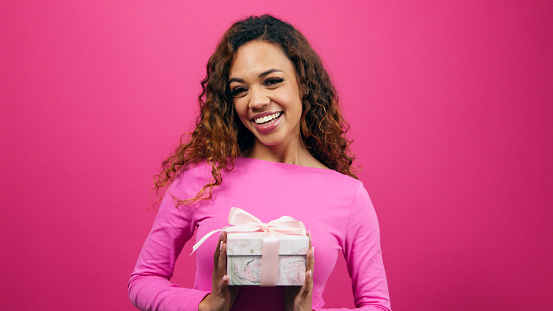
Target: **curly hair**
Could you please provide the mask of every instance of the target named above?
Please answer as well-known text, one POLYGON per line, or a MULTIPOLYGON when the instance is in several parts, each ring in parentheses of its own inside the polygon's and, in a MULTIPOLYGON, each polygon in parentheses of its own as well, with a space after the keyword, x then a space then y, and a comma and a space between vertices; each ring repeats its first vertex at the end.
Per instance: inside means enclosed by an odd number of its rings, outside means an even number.
POLYGON ((250 17, 235 23, 226 31, 206 66, 207 72, 201 83, 202 91, 199 97, 200 113, 196 120, 196 127, 192 133, 184 134, 181 138, 180 145, 170 157, 163 162, 160 174, 154 177, 156 195, 160 198, 159 190, 163 188, 174 179, 179 171, 189 165, 205 161, 211 165, 212 179, 194 197, 178 201, 178 205, 191 203, 195 200, 212 199, 212 189, 222 183, 221 169, 232 170, 236 158, 254 145, 255 137, 242 123, 235 110, 229 87, 229 74, 234 55, 241 46, 253 40, 267 41, 279 45, 295 67, 303 92, 301 100, 302 104, 302 113, 300 123, 302 139, 308 151, 318 160, 331 169, 352 177, 357 178, 352 167, 353 159, 349 147, 352 141, 344 138, 349 126, 342 116, 338 107, 338 96, 329 76, 320 58, 303 35, 290 24, 268 15, 250 17))

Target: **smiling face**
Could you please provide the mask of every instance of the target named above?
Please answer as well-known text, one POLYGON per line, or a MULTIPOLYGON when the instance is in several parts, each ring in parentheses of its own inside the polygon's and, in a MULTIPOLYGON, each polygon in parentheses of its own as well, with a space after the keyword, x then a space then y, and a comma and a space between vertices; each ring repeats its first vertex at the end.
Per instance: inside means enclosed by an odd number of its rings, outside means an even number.
POLYGON ((254 134, 256 139, 254 148, 260 144, 271 147, 286 146, 300 143, 300 122, 302 111, 302 105, 300 95, 300 89, 297 79, 295 67, 278 45, 263 41, 252 41, 237 49, 230 70, 230 89, 236 111, 245 127, 254 134))

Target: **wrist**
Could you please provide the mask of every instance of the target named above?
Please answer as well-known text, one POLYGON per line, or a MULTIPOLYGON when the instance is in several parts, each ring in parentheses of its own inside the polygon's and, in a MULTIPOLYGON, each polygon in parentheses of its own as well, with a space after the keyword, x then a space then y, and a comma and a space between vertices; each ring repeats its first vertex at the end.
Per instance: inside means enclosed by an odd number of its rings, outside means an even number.
POLYGON ((200 303, 198 307, 198 310, 201 311, 208 311, 211 309, 210 306, 210 298, 211 294, 207 294, 204 298, 200 303))

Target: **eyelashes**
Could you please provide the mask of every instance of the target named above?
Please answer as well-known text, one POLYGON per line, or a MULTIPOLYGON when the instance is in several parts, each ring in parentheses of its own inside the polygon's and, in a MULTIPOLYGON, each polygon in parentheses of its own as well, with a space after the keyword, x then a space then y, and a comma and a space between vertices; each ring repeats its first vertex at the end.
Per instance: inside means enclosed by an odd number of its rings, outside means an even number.
MULTIPOLYGON (((276 87, 285 80, 282 78, 272 77, 274 78, 269 78, 263 81, 263 85, 266 87, 272 88, 276 87)), ((237 87, 231 89, 230 94, 233 97, 239 97, 245 95, 248 89, 244 86, 240 85, 241 86, 235 86, 237 87)))
POLYGON ((264 83, 265 86, 269 86, 272 85, 277 84, 284 81, 282 78, 269 78, 265 80, 264 83))
POLYGON ((248 90, 244 87, 240 86, 234 88, 230 91, 230 95, 233 97, 237 97, 239 95, 243 93, 248 90))

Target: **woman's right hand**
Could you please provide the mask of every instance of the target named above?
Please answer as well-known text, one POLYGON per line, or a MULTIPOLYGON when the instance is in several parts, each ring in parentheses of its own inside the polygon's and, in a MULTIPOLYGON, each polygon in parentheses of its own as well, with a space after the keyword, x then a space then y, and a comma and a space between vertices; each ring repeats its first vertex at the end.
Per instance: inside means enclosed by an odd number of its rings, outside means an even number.
POLYGON ((217 245, 214 256, 214 268, 212 276, 212 288, 211 293, 206 296, 200 303, 198 307, 199 311, 226 311, 231 308, 238 294, 240 288, 237 286, 228 286, 229 280, 229 276, 225 274, 227 270, 226 267, 226 232, 223 231, 220 236, 217 245))

